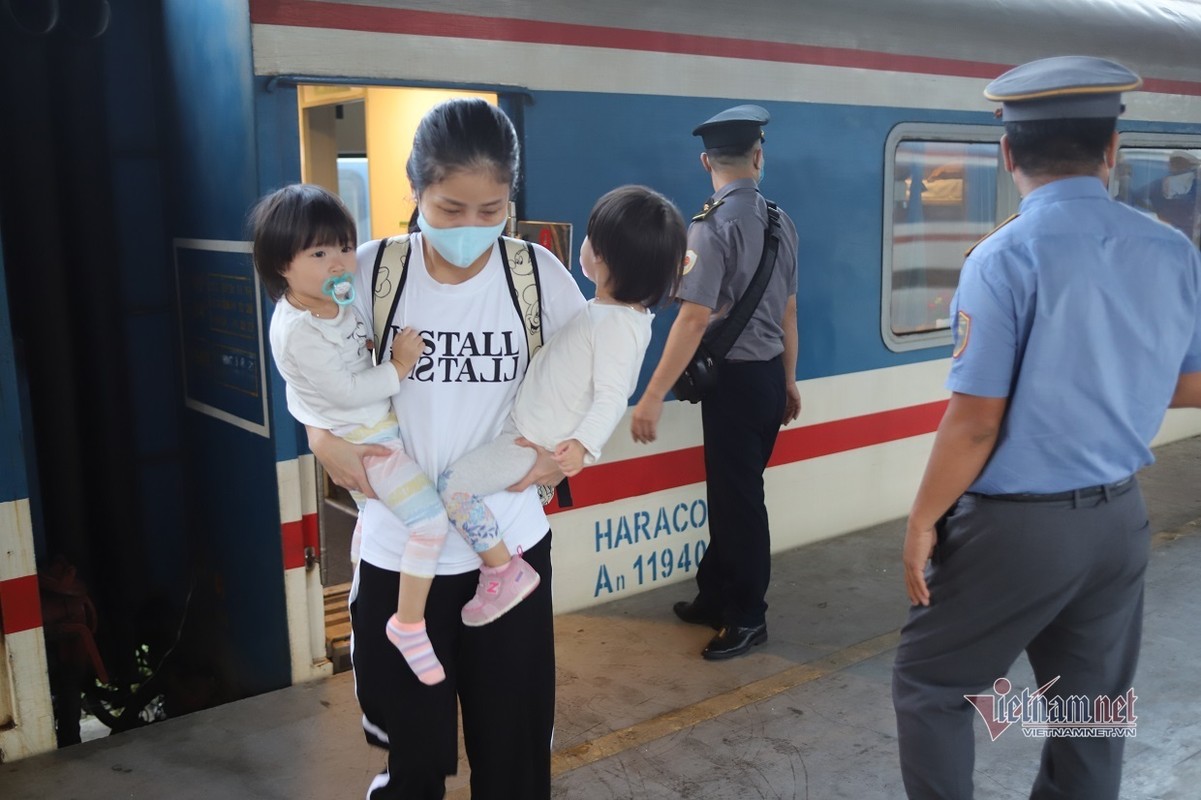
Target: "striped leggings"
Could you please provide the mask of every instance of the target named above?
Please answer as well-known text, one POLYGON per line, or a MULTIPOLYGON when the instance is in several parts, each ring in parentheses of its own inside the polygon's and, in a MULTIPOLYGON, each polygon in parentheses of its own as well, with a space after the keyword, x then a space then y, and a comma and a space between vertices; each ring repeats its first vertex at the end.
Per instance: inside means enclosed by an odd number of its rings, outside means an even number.
MULTIPOLYGON (((359 428, 344 436, 346 440, 356 444, 379 444, 391 450, 388 456, 364 458, 367 476, 376 495, 405 525, 410 534, 402 555, 401 572, 418 577, 433 578, 439 557, 449 529, 449 521, 443 504, 433 484, 416 463, 403 451, 394 417, 391 427, 378 425, 368 428, 359 428)), ((351 491, 352 496, 361 514, 366 500, 363 494, 351 491)))

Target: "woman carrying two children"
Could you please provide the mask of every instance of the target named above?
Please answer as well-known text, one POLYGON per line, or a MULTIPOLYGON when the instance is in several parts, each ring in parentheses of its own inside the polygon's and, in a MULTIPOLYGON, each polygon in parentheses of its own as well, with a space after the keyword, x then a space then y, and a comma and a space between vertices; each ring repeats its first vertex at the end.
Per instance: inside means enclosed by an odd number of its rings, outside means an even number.
MULTIPOLYGON (((388 750, 388 767, 372 784, 368 798, 442 798, 447 777, 458 769, 457 701, 461 708, 473 799, 550 797, 550 748, 554 721, 555 673, 549 525, 534 485, 553 484, 594 460, 624 411, 650 337, 651 306, 666 294, 679 275, 685 248, 685 224, 673 204, 645 187, 621 187, 597 201, 581 249, 581 263, 598 290, 587 304, 570 274, 549 251, 531 243, 538 266, 544 347, 531 367, 525 328, 510 295, 500 238, 520 171, 516 131, 502 111, 481 100, 452 100, 432 109, 419 124, 407 170, 419 213, 419 230, 410 236, 407 277, 391 323, 394 330, 421 331, 425 358, 438 359, 444 368, 408 373, 391 399, 404 451, 440 489, 457 527, 486 513, 503 549, 541 578, 532 592, 484 624, 468 624, 481 582, 481 542, 450 534, 440 550, 424 607, 424 629, 446 679, 423 683, 385 631, 395 616, 408 530, 385 504, 369 499, 361 511, 362 541, 351 597, 355 683, 368 741, 388 750), (446 368, 446 362, 474 357, 449 344, 468 338, 519 343, 518 368, 496 382, 464 379, 486 370, 446 368), (480 480, 492 464, 515 483, 479 502, 480 480)), ((310 447, 336 483, 374 498, 362 461, 389 453, 383 446, 350 444, 324 428, 308 425, 310 447)), ((360 246, 354 283, 359 316, 372 321, 372 280, 379 241, 360 246)))

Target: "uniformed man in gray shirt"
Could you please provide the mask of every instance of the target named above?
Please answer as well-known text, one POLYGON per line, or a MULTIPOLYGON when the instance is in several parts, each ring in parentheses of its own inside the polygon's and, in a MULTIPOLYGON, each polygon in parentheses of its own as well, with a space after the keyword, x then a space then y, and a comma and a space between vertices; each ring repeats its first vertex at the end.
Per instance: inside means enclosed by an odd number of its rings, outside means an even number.
MULTIPOLYGON (((734 657, 767 640, 765 596, 770 576, 770 539, 762 478, 780 427, 797 418, 802 404, 795 380, 798 335, 796 315, 797 233, 793 222, 781 211, 776 257, 764 292, 747 324, 719 366, 717 384, 701 402, 705 456, 710 543, 698 567, 696 599, 677 603, 673 611, 686 622, 709 625, 719 631, 701 654, 711 660, 734 657)), ((705 145, 699 160, 711 177, 714 194, 690 224, 684 274, 676 295, 681 304, 659 362, 632 415, 632 437, 639 442, 654 442, 665 396, 680 377, 707 332, 720 323, 752 282, 764 250, 768 204, 757 188, 764 176, 763 126, 769 121, 768 111, 756 105, 741 105, 722 112, 693 129, 705 145)))

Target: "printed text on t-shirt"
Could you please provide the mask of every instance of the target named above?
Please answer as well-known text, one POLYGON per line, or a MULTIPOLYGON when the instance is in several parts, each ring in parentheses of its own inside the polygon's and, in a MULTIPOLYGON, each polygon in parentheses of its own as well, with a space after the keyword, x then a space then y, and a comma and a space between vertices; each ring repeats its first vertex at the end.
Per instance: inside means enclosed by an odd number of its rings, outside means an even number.
MULTIPOLYGON (((425 348, 411 376, 414 380, 426 382, 457 383, 501 383, 515 381, 519 372, 521 349, 513 331, 442 331, 422 330, 421 334, 425 342, 425 348)), ((393 326, 394 333, 400 328, 393 326)))

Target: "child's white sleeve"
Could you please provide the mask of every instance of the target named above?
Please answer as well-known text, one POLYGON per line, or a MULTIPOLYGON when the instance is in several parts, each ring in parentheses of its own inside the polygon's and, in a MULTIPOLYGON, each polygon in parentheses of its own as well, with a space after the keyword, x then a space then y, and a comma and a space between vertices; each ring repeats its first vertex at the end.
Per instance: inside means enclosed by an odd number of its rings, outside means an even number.
POLYGON ((595 331, 592 365, 593 401, 591 407, 579 424, 572 436, 583 444, 587 451, 584 461, 586 465, 594 464, 601 456, 601 450, 612 434, 628 407, 628 400, 635 386, 646 348, 645 341, 640 338, 636 329, 618 314, 605 317, 595 331))
POLYGON ((359 408, 392 397, 400 390, 400 377, 390 361, 360 371, 352 370, 333 345, 312 325, 302 324, 296 326, 289 338, 288 346, 293 358, 293 365, 310 390, 334 408, 359 408))

